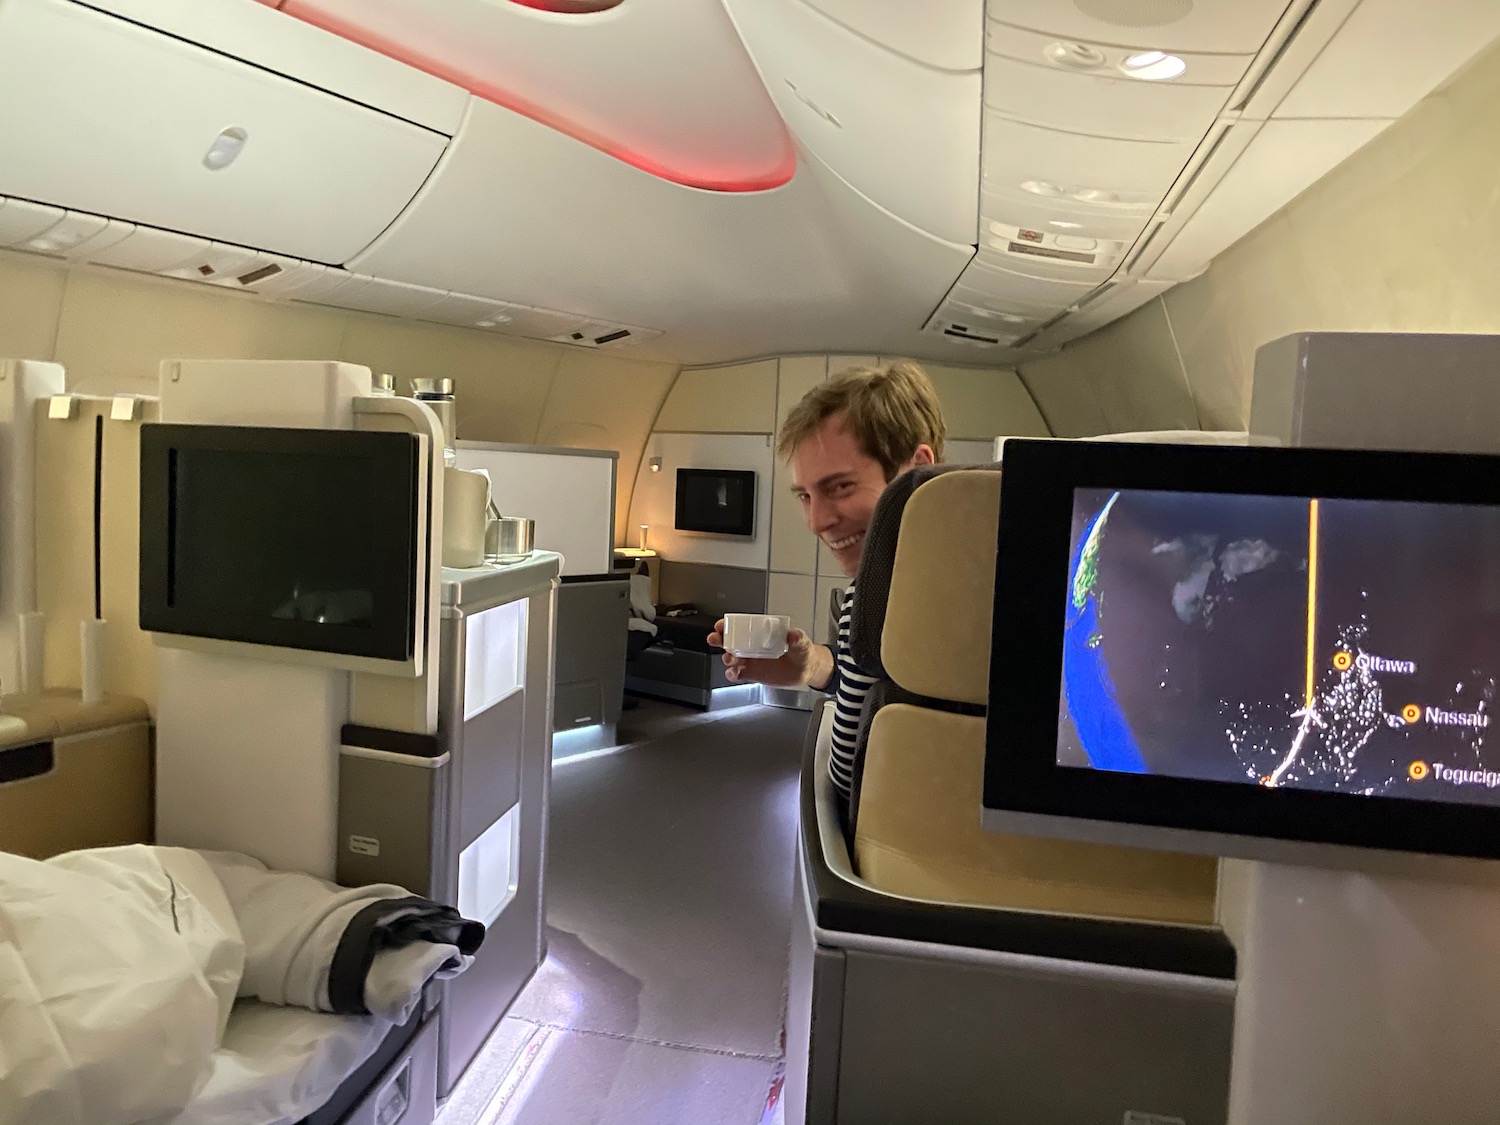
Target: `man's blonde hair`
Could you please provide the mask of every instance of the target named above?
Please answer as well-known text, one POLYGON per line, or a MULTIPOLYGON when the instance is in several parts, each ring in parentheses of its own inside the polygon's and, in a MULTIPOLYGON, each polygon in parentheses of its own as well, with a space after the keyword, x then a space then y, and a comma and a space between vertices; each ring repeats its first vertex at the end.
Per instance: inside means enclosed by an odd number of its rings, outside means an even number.
POLYGON ((829 417, 842 412, 847 427, 863 452, 880 464, 888 481, 894 478, 924 443, 932 449, 935 461, 941 461, 946 430, 936 390, 927 373, 915 362, 901 361, 882 367, 858 367, 844 371, 809 391, 789 413, 778 435, 778 454, 784 459, 822 427, 829 417))

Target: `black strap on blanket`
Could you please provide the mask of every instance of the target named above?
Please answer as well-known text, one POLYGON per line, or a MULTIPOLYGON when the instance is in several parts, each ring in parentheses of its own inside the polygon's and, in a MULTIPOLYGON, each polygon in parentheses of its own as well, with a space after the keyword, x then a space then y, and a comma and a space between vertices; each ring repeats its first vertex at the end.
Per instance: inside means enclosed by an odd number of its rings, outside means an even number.
POLYGON ((400 948, 421 941, 454 945, 466 956, 472 956, 482 944, 486 930, 482 924, 462 917, 453 908, 416 896, 373 901, 355 914, 348 923, 331 960, 328 987, 330 1007, 334 1013, 352 1015, 369 1014, 365 1001, 365 985, 375 955, 383 949, 400 948))

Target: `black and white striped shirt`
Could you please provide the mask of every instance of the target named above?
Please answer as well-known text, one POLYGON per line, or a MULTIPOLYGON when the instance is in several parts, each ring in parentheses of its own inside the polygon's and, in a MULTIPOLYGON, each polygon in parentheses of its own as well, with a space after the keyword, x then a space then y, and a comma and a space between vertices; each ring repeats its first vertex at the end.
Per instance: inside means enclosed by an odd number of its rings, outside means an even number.
POLYGON ((857 737, 862 708, 866 695, 876 678, 865 673, 856 665, 850 653, 849 644, 854 587, 852 583, 846 590, 839 617, 835 650, 835 674, 827 689, 835 698, 829 773, 835 787, 848 799, 852 791, 857 737))

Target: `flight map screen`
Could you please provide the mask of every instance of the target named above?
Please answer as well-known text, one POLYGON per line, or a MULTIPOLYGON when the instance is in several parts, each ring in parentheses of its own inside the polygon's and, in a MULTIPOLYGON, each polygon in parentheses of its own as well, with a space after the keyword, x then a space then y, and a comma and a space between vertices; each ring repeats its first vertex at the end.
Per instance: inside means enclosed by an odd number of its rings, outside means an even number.
POLYGON ((1469 505, 1140 490, 1078 489, 1074 498, 1057 760, 1062 766, 1313 790, 1500 806, 1500 740, 1491 740, 1500 663, 1500 508, 1469 505))

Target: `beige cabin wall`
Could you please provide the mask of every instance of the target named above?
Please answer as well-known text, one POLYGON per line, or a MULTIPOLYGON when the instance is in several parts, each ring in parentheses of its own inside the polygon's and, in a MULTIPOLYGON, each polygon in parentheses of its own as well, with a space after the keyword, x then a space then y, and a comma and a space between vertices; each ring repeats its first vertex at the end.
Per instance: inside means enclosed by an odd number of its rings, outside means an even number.
POLYGON ((1065 347, 1059 354, 1021 365, 1020 374, 1054 430, 1065 436, 1189 425, 1210 429, 1244 428, 1248 423, 1255 349, 1267 342, 1297 331, 1500 332, 1500 147, 1500 47, 1496 45, 1366 146, 1217 258, 1203 275, 1166 292, 1129 316, 1065 347))
MULTIPOLYGON (((901 357, 844 354, 790 356, 723 366, 683 369, 670 389, 648 439, 646 455, 650 456, 655 434, 744 434, 774 436, 790 410, 813 386, 849 368, 890 362, 901 357)), ((791 494, 784 464, 769 451, 765 459, 772 491, 770 527, 758 530, 753 546, 768 571, 768 612, 787 614, 820 641, 827 640, 829 594, 849 582, 805 525, 799 505, 791 494)), ((1051 432, 1023 382, 1013 370, 923 363, 939 393, 950 441, 968 444, 970 459, 998 435, 1046 436, 1051 432)), ((640 511, 631 513, 630 526, 646 521, 640 511)))
MULTIPOLYGON (((58 361, 66 368, 68 390, 83 395, 156 394, 158 365, 165 358, 338 359, 395 375, 400 388, 412 377, 452 377, 458 386, 460 438, 612 449, 620 453, 619 535, 629 509, 630 489, 652 423, 678 371, 674 365, 464 329, 261 299, 215 288, 94 268, 69 269, 44 259, 0 251, 0 356, 58 361)), ((51 686, 79 685, 78 621, 92 614, 92 452, 95 415, 106 414, 106 463, 103 514, 103 611, 110 624, 105 645, 109 689, 139 696, 155 707, 155 657, 149 640, 135 625, 138 615, 138 425, 108 421, 108 402, 84 402, 77 417, 65 423, 39 419, 38 606, 48 615, 46 677, 51 686)))

